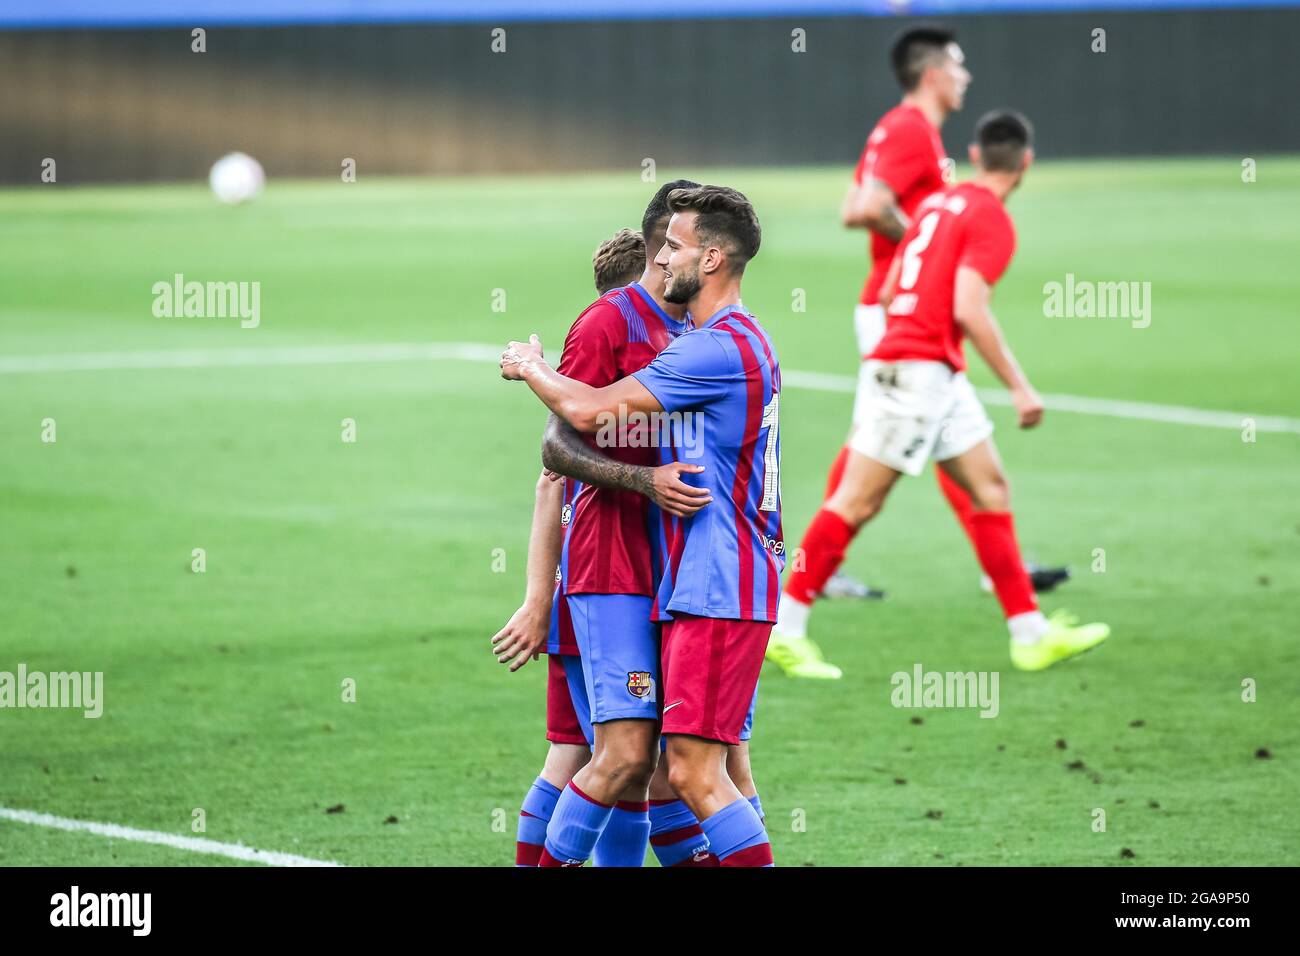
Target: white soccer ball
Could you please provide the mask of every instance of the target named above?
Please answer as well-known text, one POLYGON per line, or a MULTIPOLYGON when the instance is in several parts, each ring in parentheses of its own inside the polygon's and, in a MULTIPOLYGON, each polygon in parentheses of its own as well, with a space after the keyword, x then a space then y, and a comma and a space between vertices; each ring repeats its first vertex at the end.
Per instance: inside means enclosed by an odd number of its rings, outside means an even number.
POLYGON ((250 201, 260 194, 265 182, 265 174, 260 164, 250 156, 241 152, 233 152, 222 157, 212 166, 209 177, 210 186, 214 194, 219 201, 226 204, 236 204, 250 201))

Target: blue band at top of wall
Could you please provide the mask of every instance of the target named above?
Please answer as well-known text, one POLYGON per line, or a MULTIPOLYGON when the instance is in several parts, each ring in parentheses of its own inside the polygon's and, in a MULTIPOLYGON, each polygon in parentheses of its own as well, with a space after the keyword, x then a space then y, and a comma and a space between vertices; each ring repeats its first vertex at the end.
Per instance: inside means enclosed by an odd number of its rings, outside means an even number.
POLYGON ((737 18, 844 16, 938 16, 952 14, 1174 9, 1228 9, 1300 6, 1300 0, 10 0, 0 5, 0 28, 256 26, 341 23, 577 21, 584 20, 737 18))

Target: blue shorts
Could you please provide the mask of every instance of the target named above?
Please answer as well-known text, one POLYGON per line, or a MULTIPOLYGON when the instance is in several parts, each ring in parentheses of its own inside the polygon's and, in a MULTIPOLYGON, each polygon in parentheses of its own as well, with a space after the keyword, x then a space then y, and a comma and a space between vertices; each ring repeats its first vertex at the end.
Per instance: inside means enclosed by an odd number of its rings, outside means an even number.
POLYGON ((618 719, 659 719, 660 655, 659 626, 650 619, 652 599, 648 596, 621 594, 576 594, 567 597, 575 637, 579 648, 590 722, 596 724, 618 719))
POLYGON ((587 694, 581 659, 573 655, 552 655, 552 659, 558 658, 562 665, 567 685, 568 700, 571 706, 569 717, 571 722, 575 720, 589 747, 594 746, 594 733, 592 724, 590 702, 587 694))
POLYGON ((747 741, 751 738, 752 732, 752 728, 757 700, 758 686, 756 683, 754 694, 748 709, 742 729, 739 734, 740 741, 747 741))

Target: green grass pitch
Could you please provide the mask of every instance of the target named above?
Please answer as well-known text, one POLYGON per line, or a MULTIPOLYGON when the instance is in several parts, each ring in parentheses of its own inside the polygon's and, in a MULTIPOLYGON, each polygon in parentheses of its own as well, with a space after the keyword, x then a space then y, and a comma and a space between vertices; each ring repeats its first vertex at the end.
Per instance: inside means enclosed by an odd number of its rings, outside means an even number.
MULTIPOLYGON (((519 803, 543 758, 543 666, 506 674, 487 643, 519 602, 543 411, 523 387, 502 382, 490 362, 453 360, 64 371, 26 371, 21 356, 423 342, 503 343, 537 330, 554 356, 570 321, 592 298, 589 257, 598 240, 637 220, 652 188, 633 173, 541 178, 279 183, 248 208, 220 208, 200 185, 102 188, 47 186, 0 193, 0 670, 104 671, 106 712, 96 721, 69 710, 0 710, 0 806, 191 836, 192 811, 204 809, 207 838, 351 864, 509 864, 519 803), (155 318, 151 285, 173 277, 261 282, 260 327, 220 318, 155 318), (191 573, 192 549, 206 550, 206 572, 191 573), (341 441, 342 420, 356 421, 356 442, 341 441), (56 442, 42 442, 43 420, 54 419, 56 442)), ((1114 637, 1095 653, 1037 675, 1012 672, 996 603, 978 591, 975 562, 929 474, 906 482, 852 549, 847 569, 889 590, 886 603, 821 605, 812 629, 846 677, 834 685, 791 682, 765 670, 753 744, 754 767, 779 865, 1284 864, 1300 857, 1300 517, 1295 508, 1298 434, 1160 423, 1050 410, 1040 431, 1017 433, 1005 407, 991 407, 1027 554, 1072 565, 1076 578, 1043 603, 1112 623, 1114 637), (1000 671, 1000 713, 891 707, 891 675, 920 663, 928 671, 1000 671)), ((1299 414, 1294 261, 1300 251, 1300 160, 1261 157, 1256 182, 1242 183, 1238 159, 1039 164, 1011 203, 1021 248, 994 301, 1010 340, 1041 391, 1290 417, 1299 414), (1043 316, 1043 284, 1075 278, 1151 282, 1151 323, 1043 316)), ((864 271, 863 236, 836 223, 846 170, 672 170, 747 191, 763 220, 764 244, 745 281, 745 303, 770 329, 784 369, 854 374, 851 312, 864 271)), ((851 394, 789 388, 782 404, 785 537, 797 546, 848 422, 851 394)), ((221 864, 221 857, 0 821, 0 864, 221 864)), ((992 384, 974 357, 976 384, 992 384)))

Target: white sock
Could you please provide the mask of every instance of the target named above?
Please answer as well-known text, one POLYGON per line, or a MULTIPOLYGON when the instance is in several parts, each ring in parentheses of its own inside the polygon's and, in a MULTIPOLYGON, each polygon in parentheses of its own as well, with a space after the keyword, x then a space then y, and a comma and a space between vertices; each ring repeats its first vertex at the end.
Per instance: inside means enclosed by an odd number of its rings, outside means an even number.
POLYGON ((1048 623, 1041 611, 1037 610, 1011 616, 1006 620, 1013 642, 1024 644, 1032 644, 1038 641, 1048 630, 1048 623))
POLYGON ((812 608, 812 604, 804 604, 792 598, 783 591, 779 599, 776 625, 775 629, 787 636, 794 637, 805 637, 808 619, 812 608))

